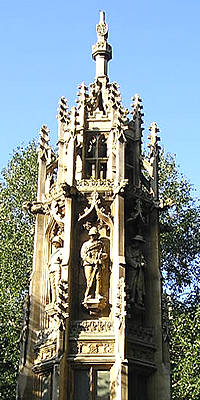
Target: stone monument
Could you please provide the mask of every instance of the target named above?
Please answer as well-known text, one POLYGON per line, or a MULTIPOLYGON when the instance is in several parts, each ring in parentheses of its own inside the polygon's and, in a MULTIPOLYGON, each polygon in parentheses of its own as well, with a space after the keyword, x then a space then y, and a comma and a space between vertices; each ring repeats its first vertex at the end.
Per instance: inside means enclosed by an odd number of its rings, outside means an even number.
POLYGON ((159 220, 158 177, 158 129, 156 123, 152 123, 150 130, 149 154, 144 156, 141 149, 142 137, 142 102, 137 94, 133 97, 132 116, 128 117, 129 111, 122 106, 118 83, 110 82, 108 76, 108 63, 112 56, 112 49, 108 41, 108 26, 105 21, 105 13, 101 11, 97 31, 97 42, 92 48, 92 56, 96 64, 96 77, 88 89, 83 82, 79 88, 77 105, 69 111, 65 97, 61 97, 58 108, 58 150, 55 154, 49 144, 49 131, 46 125, 41 127, 38 153, 39 171, 37 200, 31 204, 31 212, 36 214, 34 258, 21 341, 21 357, 18 382, 18 400, 170 400, 169 365, 167 338, 163 333, 161 298, 161 280, 159 266, 159 220))

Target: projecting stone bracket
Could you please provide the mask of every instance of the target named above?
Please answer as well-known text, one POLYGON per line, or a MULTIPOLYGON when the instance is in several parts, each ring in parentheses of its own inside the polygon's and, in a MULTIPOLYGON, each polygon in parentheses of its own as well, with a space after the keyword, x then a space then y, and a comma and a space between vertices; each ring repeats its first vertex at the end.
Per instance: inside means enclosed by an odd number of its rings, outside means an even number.
POLYGON ((28 202, 24 202, 22 207, 24 211, 27 211, 33 214, 44 214, 46 213, 46 209, 43 203, 41 202, 33 201, 35 202, 30 202, 26 201, 28 202))
POLYGON ((105 297, 100 296, 97 298, 88 298, 84 299, 83 303, 82 303, 84 307, 88 310, 91 315, 95 315, 99 313, 106 307, 108 299, 105 297))

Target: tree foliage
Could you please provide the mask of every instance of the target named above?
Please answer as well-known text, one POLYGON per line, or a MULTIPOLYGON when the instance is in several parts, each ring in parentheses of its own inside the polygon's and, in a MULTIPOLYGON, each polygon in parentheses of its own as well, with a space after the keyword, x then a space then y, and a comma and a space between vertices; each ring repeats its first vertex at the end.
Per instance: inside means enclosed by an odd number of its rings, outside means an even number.
POLYGON ((33 237, 31 231, 33 224, 33 217, 23 211, 23 203, 27 200, 32 201, 36 195, 37 167, 37 156, 35 143, 33 142, 25 148, 18 148, 14 153, 8 167, 3 170, 0 186, 0 276, 1 283, 0 294, 0 315, 1 325, 0 346, 1 350, 0 359, 0 399, 7 400, 11 400, 15 398, 16 384, 16 377, 19 359, 19 340, 24 297, 27 291, 30 272, 32 265, 33 237))
POLYGON ((200 396, 200 318, 199 298, 200 262, 200 208, 199 203, 194 197, 194 192, 193 187, 184 176, 180 173, 176 163, 175 156, 169 154, 165 155, 163 150, 160 156, 160 196, 162 205, 162 209, 160 217, 161 229, 161 267, 163 278, 163 288, 170 293, 171 301, 170 338, 170 351, 172 382, 172 400, 198 400, 200 396))
POLYGON ((187 293, 190 296, 192 292, 195 292, 198 299, 198 291, 200 275, 200 205, 194 197, 193 187, 183 175, 179 171, 176 165, 175 155, 167 154, 166 156, 162 150, 160 160, 160 196, 163 207, 160 218, 161 226, 161 264, 165 287, 167 287, 175 298, 182 296, 187 293))
POLYGON ((200 326, 200 308, 198 304, 194 306, 190 304, 188 307, 179 304, 179 306, 173 308, 173 318, 171 322, 171 343, 170 347, 171 359, 172 385, 172 400, 198 400, 200 397, 200 326))

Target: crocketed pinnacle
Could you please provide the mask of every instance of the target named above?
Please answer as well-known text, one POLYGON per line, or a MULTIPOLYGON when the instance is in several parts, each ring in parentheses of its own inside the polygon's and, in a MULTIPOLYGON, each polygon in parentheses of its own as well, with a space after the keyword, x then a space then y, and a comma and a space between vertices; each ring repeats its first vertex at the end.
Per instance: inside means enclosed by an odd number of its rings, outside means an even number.
POLYGON ((97 42, 96 44, 92 46, 92 56, 96 63, 96 78, 103 77, 107 76, 107 67, 108 61, 112 59, 112 48, 110 44, 109 45, 107 41, 108 33, 108 26, 105 21, 105 13, 104 11, 100 11, 100 20, 96 27, 97 35, 97 42))

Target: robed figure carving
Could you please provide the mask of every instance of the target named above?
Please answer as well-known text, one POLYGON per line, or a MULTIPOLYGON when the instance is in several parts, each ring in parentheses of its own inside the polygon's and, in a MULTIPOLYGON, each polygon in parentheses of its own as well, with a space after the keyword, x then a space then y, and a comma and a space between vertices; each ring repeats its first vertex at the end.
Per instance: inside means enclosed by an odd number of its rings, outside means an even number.
POLYGON ((49 274, 51 293, 51 301, 52 303, 56 303, 58 295, 58 290, 61 272, 61 266, 63 255, 62 239, 58 236, 54 236, 52 240, 52 253, 50 258, 49 267, 49 274))
POLYGON ((86 288, 83 303, 85 307, 94 311, 103 309, 107 302, 103 287, 106 271, 108 267, 108 254, 106 251, 103 241, 100 237, 99 233, 96 227, 92 227, 89 231, 89 240, 83 243, 81 250, 81 259, 84 270, 86 281, 86 288))
POLYGON ((144 241, 140 235, 136 235, 128 245, 126 249, 127 276, 127 282, 129 291, 130 299, 130 303, 132 303, 142 307, 144 306, 145 285, 144 276, 144 271, 146 264, 146 262, 142 252, 141 245, 144 241))

